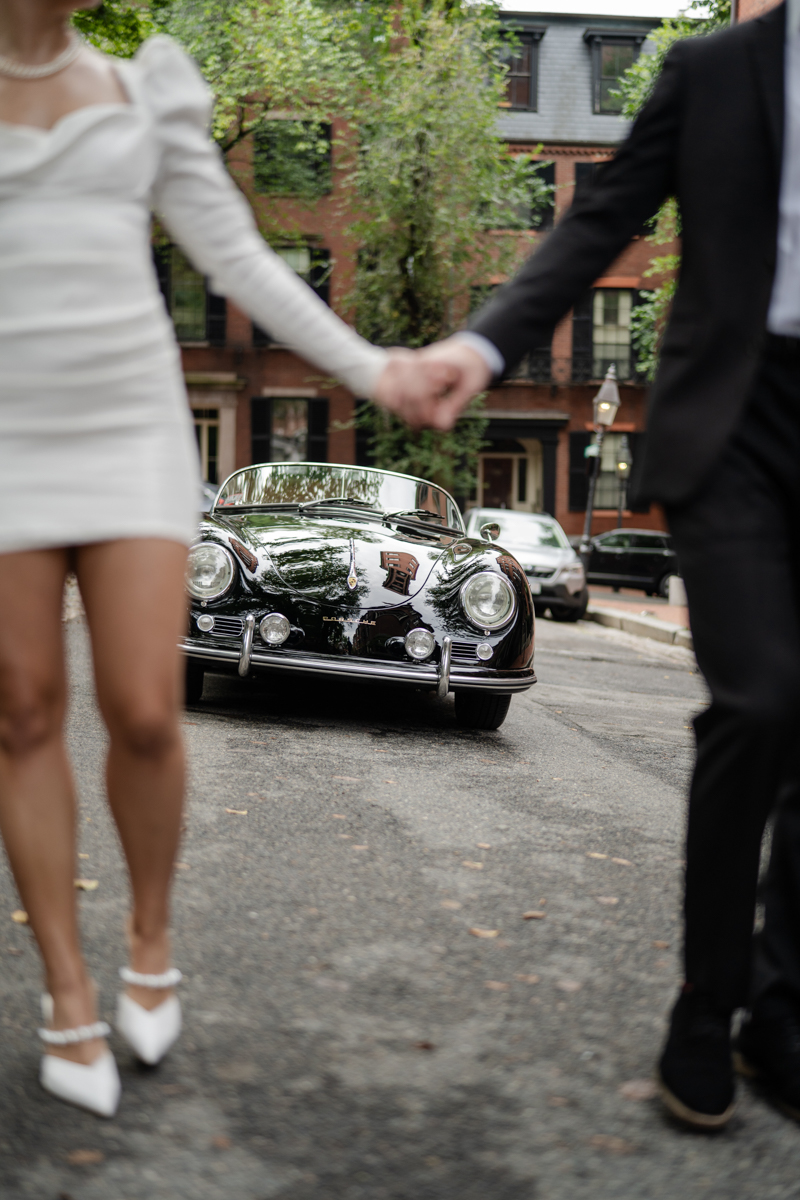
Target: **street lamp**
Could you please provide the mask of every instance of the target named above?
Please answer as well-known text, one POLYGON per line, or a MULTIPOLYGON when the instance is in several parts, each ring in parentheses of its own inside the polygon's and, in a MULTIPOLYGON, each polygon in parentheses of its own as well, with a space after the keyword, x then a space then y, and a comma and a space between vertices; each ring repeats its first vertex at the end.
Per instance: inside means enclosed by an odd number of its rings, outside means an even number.
POLYGON ((620 401, 616 377, 616 367, 613 362, 609 367, 602 385, 593 402, 593 423, 596 435, 595 443, 586 448, 585 456, 594 458, 589 484, 584 527, 579 553, 588 579, 589 559, 591 555, 591 532, 592 514, 596 484, 600 469, 603 443, 606 429, 613 423, 620 405, 620 401))
POLYGON ((632 465, 632 459, 627 436, 623 434, 616 458, 616 471, 619 485, 618 500, 618 528, 623 528, 623 512, 626 504, 627 494, 627 485, 632 465))

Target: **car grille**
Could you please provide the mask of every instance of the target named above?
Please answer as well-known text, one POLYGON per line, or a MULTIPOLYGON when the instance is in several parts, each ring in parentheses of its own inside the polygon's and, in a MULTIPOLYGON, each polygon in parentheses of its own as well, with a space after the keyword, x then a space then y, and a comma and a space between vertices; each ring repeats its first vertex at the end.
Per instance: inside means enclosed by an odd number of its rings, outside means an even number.
POLYGON ((240 637, 243 631, 243 621, 241 617, 221 616, 214 615, 214 626, 212 630, 207 633, 199 630, 196 631, 204 636, 217 637, 240 637))
POLYGON ((535 567, 526 569, 526 575, 537 579, 548 580, 553 578, 556 572, 553 568, 543 566, 541 567, 535 567))
POLYGON ((453 641, 451 647, 451 661, 462 663, 474 663, 478 661, 476 652, 477 644, 473 643, 458 641, 453 641))

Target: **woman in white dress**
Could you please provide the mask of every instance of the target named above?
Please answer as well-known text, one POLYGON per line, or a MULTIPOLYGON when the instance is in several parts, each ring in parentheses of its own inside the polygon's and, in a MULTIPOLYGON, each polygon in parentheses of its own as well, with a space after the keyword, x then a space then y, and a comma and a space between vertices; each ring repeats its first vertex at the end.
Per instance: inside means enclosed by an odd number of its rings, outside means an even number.
POLYGON ((99 705, 110 735, 107 774, 108 797, 130 871, 129 965, 120 971, 127 986, 118 1001, 117 1026, 141 1059, 156 1063, 179 1034, 180 1012, 168 933, 170 883, 180 830, 185 766, 178 721, 183 688, 176 644, 185 623, 184 574, 187 546, 195 534, 199 471, 179 355, 154 274, 150 243, 151 208, 211 282, 280 340, 363 396, 371 396, 414 421, 452 381, 447 367, 417 368, 410 357, 373 348, 345 325, 267 248, 207 134, 212 99, 196 67, 171 40, 154 37, 129 62, 107 58, 77 40, 68 23, 72 10, 96 5, 59 0, 0 0, 0 825, 10 863, 45 965, 42 1082, 54 1095, 109 1116, 118 1106, 119 1078, 80 949, 75 900, 75 795, 63 739, 66 684, 60 612, 65 574, 76 570, 90 628, 99 705))

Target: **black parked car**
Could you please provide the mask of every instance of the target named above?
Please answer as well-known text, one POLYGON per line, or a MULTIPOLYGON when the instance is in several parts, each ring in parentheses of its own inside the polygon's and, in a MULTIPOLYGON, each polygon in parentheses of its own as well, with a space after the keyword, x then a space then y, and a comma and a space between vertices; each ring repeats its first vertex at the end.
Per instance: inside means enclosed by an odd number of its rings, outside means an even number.
POLYGON ((588 570, 588 582, 643 589, 647 595, 667 597, 669 576, 679 572, 670 534, 660 531, 629 529, 618 529, 593 538, 588 570))
POLYGON ((288 462, 253 466, 236 473, 223 484, 191 550, 187 578, 191 607, 188 632, 181 644, 187 658, 187 698, 191 704, 201 700, 205 673, 284 672, 299 675, 388 683, 455 694, 456 719, 463 727, 497 729, 507 714, 511 695, 533 685, 534 609, 526 576, 514 557, 482 537, 467 538, 458 506, 446 492, 428 481, 391 472, 352 466, 288 462))

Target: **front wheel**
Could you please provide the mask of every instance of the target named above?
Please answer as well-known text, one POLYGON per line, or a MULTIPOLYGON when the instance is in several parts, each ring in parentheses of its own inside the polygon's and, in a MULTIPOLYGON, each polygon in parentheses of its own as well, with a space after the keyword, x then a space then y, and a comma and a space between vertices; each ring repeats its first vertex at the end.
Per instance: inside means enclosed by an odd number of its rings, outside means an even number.
POLYGON ((471 692, 455 692, 455 714, 458 725, 464 728, 483 730, 496 730, 502 725, 507 715, 512 696, 477 691, 471 692))
POLYGON ((186 661, 185 682, 185 705, 192 706, 198 704, 201 699, 204 685, 204 668, 201 662, 194 658, 188 657, 186 661))
POLYGON ((660 579, 657 585, 657 589, 652 595, 657 595, 664 599, 669 599, 669 580, 672 573, 668 572, 660 579))
POLYGON ((564 622, 576 622, 584 618, 587 611, 589 600, 589 595, 588 588, 585 588, 580 595, 580 602, 576 608, 555 608, 551 607, 551 616, 555 621, 564 622))

